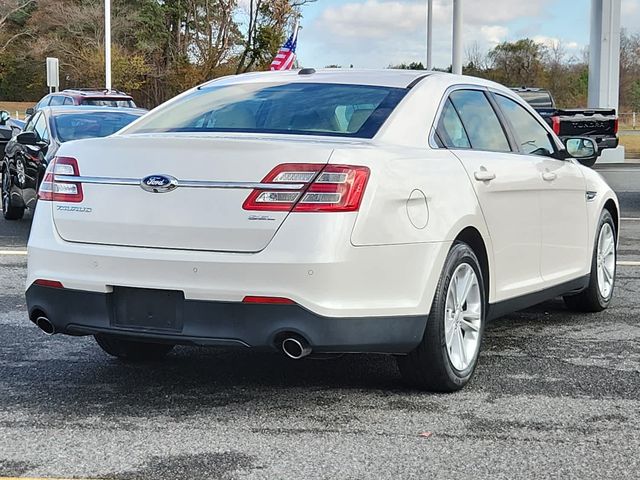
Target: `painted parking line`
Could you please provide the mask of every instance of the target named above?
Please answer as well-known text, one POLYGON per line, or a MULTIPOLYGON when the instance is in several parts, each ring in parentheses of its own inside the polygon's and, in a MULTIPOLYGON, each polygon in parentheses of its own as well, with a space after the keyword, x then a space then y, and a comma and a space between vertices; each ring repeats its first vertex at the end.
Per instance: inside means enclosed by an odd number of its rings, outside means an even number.
MULTIPOLYGON (((27 255, 27 251, 25 250, 0 250, 0 255, 17 255, 22 256, 27 255)), ((0 480, 4 480, 4 478, 0 476, 0 480)))
MULTIPOLYGON (((37 477, 0 477, 0 480, 70 480, 72 479, 57 478, 47 477, 49 478, 37 477)), ((79 479, 76 478, 72 480, 81 480, 83 479, 79 479)))
POLYGON ((623 221, 640 221, 640 218, 630 217, 624 217, 619 220, 623 221))
POLYGON ((617 264, 617 266, 640 266, 640 261, 619 261, 615 264, 617 264))

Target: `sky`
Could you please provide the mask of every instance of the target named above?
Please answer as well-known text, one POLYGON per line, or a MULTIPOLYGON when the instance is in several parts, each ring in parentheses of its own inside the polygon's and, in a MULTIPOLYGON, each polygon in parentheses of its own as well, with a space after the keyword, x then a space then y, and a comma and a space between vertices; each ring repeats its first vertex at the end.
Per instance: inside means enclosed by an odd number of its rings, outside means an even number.
MULTIPOLYGON (((307 67, 322 67, 335 64, 345 67, 352 65, 356 68, 381 68, 404 62, 421 61, 426 64, 425 31, 426 0, 318 0, 303 7, 302 29, 299 34, 298 57, 300 64, 307 67)), ((585 47, 589 43, 590 0, 464 0, 464 38, 465 51, 475 45, 484 52, 503 41, 511 41, 527 37, 548 45, 559 41, 564 48, 568 57, 582 58, 585 47)), ((433 58, 434 66, 445 68, 451 64, 452 0, 434 0, 434 33, 433 58)), ((631 33, 640 33, 640 0, 622 0, 622 27, 631 33)))

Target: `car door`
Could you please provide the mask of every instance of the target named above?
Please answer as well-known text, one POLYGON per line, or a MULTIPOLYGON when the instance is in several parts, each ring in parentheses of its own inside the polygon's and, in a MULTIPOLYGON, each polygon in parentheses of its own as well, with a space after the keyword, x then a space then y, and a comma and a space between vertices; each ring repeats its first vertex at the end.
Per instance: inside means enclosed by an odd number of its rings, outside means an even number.
POLYGON ((44 112, 40 112, 34 120, 33 129, 37 137, 39 146, 25 145, 23 158, 24 166, 24 180, 22 185, 23 191, 23 197, 26 205, 31 206, 36 201, 38 186, 45 168, 45 158, 50 140, 50 135, 47 123, 47 118, 44 112))
POLYGON ((533 292, 542 288, 543 281, 540 272, 540 249, 541 225, 538 189, 541 182, 536 160, 513 152, 513 142, 509 137, 490 101, 487 92, 481 89, 474 90, 466 88, 451 91, 442 110, 436 131, 443 145, 452 150, 464 165, 477 196, 493 245, 493 260, 492 283, 495 288, 495 301, 504 300, 533 292))
POLYGON ((494 97, 497 104, 511 126, 520 151, 525 156, 538 159, 539 176, 542 180, 542 190, 540 196, 541 220, 541 273, 546 286, 553 286, 573 279, 584 274, 589 265, 590 251, 588 244, 588 219, 586 199, 586 182, 579 166, 572 160, 561 160, 553 157, 557 148, 547 127, 525 106, 514 99, 495 93, 494 97))

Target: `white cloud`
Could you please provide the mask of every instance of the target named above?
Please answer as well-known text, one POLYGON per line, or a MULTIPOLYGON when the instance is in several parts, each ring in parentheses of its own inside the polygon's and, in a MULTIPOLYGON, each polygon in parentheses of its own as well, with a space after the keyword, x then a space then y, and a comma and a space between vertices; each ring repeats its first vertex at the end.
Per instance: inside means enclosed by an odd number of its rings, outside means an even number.
POLYGON ((487 43, 494 45, 503 42, 506 38, 509 32, 508 28, 498 25, 484 25, 480 27, 480 32, 487 43))
MULTIPOLYGON (((425 26, 426 0, 346 0, 336 5, 329 5, 311 22, 306 25, 300 36, 301 60, 304 64, 307 59, 317 58, 327 59, 326 63, 353 64, 357 67, 384 67, 391 63, 418 61, 424 62, 425 50, 425 26)), ((482 51, 487 51, 499 43, 522 36, 523 24, 531 26, 532 22, 543 21, 553 13, 553 6, 562 0, 528 0, 523 2, 512 0, 467 0, 464 4, 464 28, 463 37, 465 49, 475 45, 482 51)), ((434 0, 434 21, 433 50, 435 67, 448 67, 451 61, 452 0, 434 0)), ((579 55, 584 46, 572 39, 537 36, 535 40, 546 45, 552 45, 554 41, 560 41, 569 56, 579 55)), ((623 0, 623 7, 628 13, 637 10, 640 17, 640 0, 623 0)), ((525 35, 535 34, 535 30, 525 35)))

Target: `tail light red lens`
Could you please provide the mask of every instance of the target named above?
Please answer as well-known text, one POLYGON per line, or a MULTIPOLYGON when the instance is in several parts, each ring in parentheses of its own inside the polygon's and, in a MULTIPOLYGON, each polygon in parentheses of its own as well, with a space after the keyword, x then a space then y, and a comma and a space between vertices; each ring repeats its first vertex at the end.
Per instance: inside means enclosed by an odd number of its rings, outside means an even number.
POLYGON ((269 188, 253 190, 242 206, 246 210, 310 212, 342 212, 357 211, 361 203, 370 172, 367 167, 342 165, 290 164, 284 164, 278 166, 267 175, 262 182, 272 184, 269 188), (296 189, 279 189, 278 184, 293 186, 298 185, 296 189))
POLYGON ((616 118, 614 122, 614 134, 616 134, 618 133, 619 125, 619 118, 616 118))
POLYGON ((551 117, 552 123, 552 128, 555 134, 556 133, 558 136, 560 133, 560 118, 557 116, 553 116, 551 117))
POLYGON ((295 304, 295 302, 287 298, 281 297, 252 296, 245 296, 242 303, 265 304, 289 304, 287 305, 295 304))
POLYGON ((69 157, 55 157, 47 169, 45 175, 38 192, 39 199, 43 201, 50 201, 79 203, 83 201, 83 195, 82 184, 78 182, 66 181, 64 177, 70 177, 79 176, 79 167, 76 159, 69 157))
POLYGON ((38 279, 33 282, 34 286, 35 285, 52 288, 57 288, 61 289, 65 287, 63 285, 61 282, 53 280, 43 279, 38 279))

